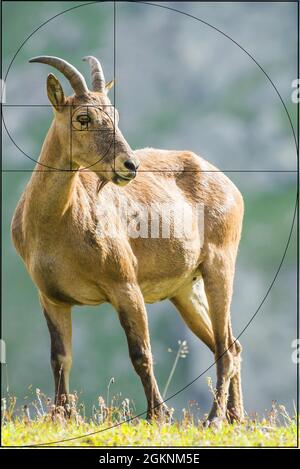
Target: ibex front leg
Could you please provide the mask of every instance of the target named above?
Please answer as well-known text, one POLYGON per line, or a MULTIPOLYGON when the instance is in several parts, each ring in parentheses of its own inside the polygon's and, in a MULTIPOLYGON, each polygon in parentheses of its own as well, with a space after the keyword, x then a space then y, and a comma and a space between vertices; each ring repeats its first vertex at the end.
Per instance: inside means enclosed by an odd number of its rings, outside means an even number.
POLYGON ((166 406, 162 404, 163 400, 160 394, 153 371, 153 366, 146 309, 142 295, 138 286, 127 286, 124 288, 118 288, 118 295, 115 306, 118 311, 121 324, 126 334, 128 344, 129 354, 134 367, 142 382, 146 396, 148 405, 147 418, 150 419, 163 417, 168 411, 166 406))
POLYGON ((51 364, 53 372, 55 384, 55 405, 62 405, 68 402, 69 386, 69 377, 72 361, 72 335, 71 312, 71 307, 67 306, 58 306, 49 301, 43 295, 40 298, 50 335, 51 341, 51 364))

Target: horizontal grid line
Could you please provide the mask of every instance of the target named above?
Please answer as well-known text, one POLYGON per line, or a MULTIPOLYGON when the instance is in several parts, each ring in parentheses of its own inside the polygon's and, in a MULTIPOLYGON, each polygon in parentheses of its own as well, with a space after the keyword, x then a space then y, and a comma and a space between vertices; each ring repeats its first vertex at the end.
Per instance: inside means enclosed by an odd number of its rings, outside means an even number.
MULTIPOLYGON (((228 170, 192 170, 191 171, 187 170, 138 170, 137 173, 224 173, 228 172, 235 173, 297 173, 297 170, 228 170)), ((87 170, 83 169, 79 170, 63 169, 50 169, 46 170, 26 169, 2 169, 1 172, 74 172, 85 173, 89 172, 96 173, 110 173, 115 172, 112 170, 87 170)), ((118 171, 121 172, 126 172, 124 171, 118 171)))
MULTIPOLYGON (((100 104, 102 105, 91 104, 81 103, 83 104, 77 103, 79 104, 62 104, 58 106, 63 107, 114 107, 114 104, 100 104)), ((47 107, 51 108, 54 107, 50 104, 10 104, 2 103, 2 107, 47 107)))

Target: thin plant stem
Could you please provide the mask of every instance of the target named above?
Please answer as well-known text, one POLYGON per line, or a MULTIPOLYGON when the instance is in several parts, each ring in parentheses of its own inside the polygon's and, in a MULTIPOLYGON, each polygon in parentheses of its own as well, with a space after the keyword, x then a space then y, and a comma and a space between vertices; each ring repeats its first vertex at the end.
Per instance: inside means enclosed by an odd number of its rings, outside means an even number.
POLYGON ((163 399, 165 399, 168 389, 174 374, 175 370, 177 366, 181 351, 182 345, 182 343, 180 343, 175 359, 171 370, 167 381, 162 395, 163 399))
POLYGON ((114 378, 112 377, 109 382, 107 388, 107 398, 106 405, 108 409, 109 407, 109 395, 111 383, 112 385, 114 382, 114 378))
POLYGON ((6 391, 8 395, 10 391, 9 380, 8 371, 8 367, 7 363, 5 363, 5 367, 6 383, 6 391))

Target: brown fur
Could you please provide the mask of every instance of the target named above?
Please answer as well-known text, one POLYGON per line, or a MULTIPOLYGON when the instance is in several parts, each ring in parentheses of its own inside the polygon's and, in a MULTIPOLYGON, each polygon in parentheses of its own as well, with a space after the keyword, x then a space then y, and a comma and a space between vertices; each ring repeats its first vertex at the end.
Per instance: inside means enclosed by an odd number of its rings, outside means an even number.
POLYGON ((148 417, 159 416, 167 408, 158 405, 162 400, 154 377, 145 303, 170 298, 189 327, 212 351, 217 359, 217 389, 215 402, 209 418, 212 422, 226 415, 227 397, 229 392, 228 410, 231 418, 242 419, 243 411, 240 381, 240 347, 237 342, 229 349, 234 339, 231 331, 230 311, 236 255, 241 232, 243 213, 243 200, 238 190, 228 178, 205 160, 189 151, 170 151, 147 148, 133 152, 119 130, 115 113, 106 94, 93 92, 79 98, 75 96, 66 98, 57 79, 52 74, 48 80, 48 96, 55 109, 55 116, 42 148, 37 169, 32 175, 16 209, 12 223, 12 236, 16 249, 23 259, 30 275, 38 289, 51 336, 51 360, 55 378, 57 399, 69 392, 69 373, 71 365, 71 306, 76 305, 98 305, 107 301, 116 308, 127 337, 130 357, 144 387, 148 403, 148 417), (182 201, 192 204, 202 202, 205 207, 205 230, 203 247, 197 237, 193 243, 177 238, 131 238, 121 230, 118 238, 100 237, 96 229, 105 221, 97 217, 97 208, 109 207, 109 224, 117 224, 116 201, 118 197, 146 205, 182 201), (70 118, 81 112, 84 105, 95 106, 88 108, 92 119, 89 130, 70 131, 70 118), (137 175, 131 182, 116 178, 118 173, 127 175, 124 165, 126 159, 140 165, 137 175), (61 169, 51 171, 47 167, 61 169))

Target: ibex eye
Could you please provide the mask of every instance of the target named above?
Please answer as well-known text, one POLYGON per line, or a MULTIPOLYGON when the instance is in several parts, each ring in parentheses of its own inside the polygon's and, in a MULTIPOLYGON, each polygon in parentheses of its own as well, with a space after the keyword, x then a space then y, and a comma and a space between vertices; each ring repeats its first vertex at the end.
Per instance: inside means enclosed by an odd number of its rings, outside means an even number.
POLYGON ((80 114, 82 115, 78 115, 76 120, 83 125, 86 125, 91 122, 91 117, 90 119, 89 115, 85 114, 80 114))

